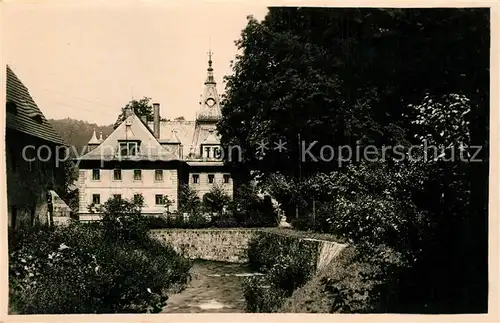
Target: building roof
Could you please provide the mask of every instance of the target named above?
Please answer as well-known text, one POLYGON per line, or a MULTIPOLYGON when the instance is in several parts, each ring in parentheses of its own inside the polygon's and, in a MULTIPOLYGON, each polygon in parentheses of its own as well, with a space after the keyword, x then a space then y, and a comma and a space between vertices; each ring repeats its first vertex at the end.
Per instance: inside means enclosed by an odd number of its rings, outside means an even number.
POLYGON ((190 166, 224 166, 224 162, 223 161, 211 160, 201 159, 196 160, 186 161, 186 163, 190 166))
MULTIPOLYGON (((168 140, 174 130, 176 136, 180 143, 183 147, 183 156, 188 156, 192 145, 196 125, 195 121, 176 120, 172 121, 160 121, 160 142, 163 142, 164 139, 168 140)), ((150 123, 150 127, 153 127, 152 123, 150 123)))
POLYGON ((173 154, 162 147, 158 141, 139 117, 133 114, 128 117, 97 147, 80 158, 80 160, 118 160, 122 159, 133 160, 164 160, 162 161, 178 160, 178 157, 173 154), (137 156, 125 157, 120 157, 120 152, 119 150, 121 141, 140 141, 140 148, 137 156))
POLYGON ((203 145, 218 145, 220 144, 220 140, 213 130, 211 128, 206 135, 205 139, 200 143, 203 145))
POLYGON ((101 143, 101 141, 97 138, 95 130, 94 130, 91 138, 88 143, 90 145, 97 145, 101 143))
POLYGON ((182 143, 179 137, 177 136, 176 131, 175 129, 171 131, 169 136, 167 138, 163 138, 158 141, 162 144, 182 144, 182 143))
POLYGON ((31 96, 27 88, 16 75, 8 65, 6 68, 6 100, 7 104, 11 104, 14 111, 9 111, 6 114, 6 128, 13 129, 44 140, 58 144, 67 145, 64 141, 47 120, 31 96))

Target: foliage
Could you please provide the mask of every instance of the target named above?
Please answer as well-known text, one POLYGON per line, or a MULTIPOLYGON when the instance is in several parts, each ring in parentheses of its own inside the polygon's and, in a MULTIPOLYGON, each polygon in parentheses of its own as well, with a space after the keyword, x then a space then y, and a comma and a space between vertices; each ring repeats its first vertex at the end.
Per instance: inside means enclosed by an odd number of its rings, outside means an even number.
POLYGON ((182 214, 172 214, 160 216, 151 216, 147 218, 147 224, 149 229, 156 229, 177 228, 181 228, 185 229, 190 228, 194 229, 199 228, 203 228, 210 227, 211 225, 209 220, 201 215, 201 213, 185 216, 182 214))
POLYGON ((227 206, 231 199, 229 195, 225 191, 222 186, 218 185, 214 185, 209 192, 204 195, 202 203, 206 210, 210 212, 215 212, 222 215, 223 209, 227 206))
POLYGON ((372 268, 382 268, 371 293, 388 302, 369 301, 377 308, 392 311, 437 313, 484 312, 487 307, 488 146, 489 50, 489 11, 484 9, 418 9, 296 8, 271 8, 261 23, 251 17, 236 44, 241 52, 232 66, 233 74, 227 78, 226 94, 223 99, 222 120, 217 124, 223 145, 240 145, 244 158, 238 167, 255 170, 261 181, 267 182, 268 190, 289 217, 298 208, 299 218, 293 221, 303 228, 333 232, 354 242, 372 268), (310 152, 317 157, 323 145, 355 147, 360 140, 362 145, 415 145, 423 147, 423 141, 445 148, 429 160, 396 160, 391 155, 383 164, 339 165, 337 156, 329 162, 307 158, 300 163, 299 134, 306 147, 315 140, 319 142, 310 152), (467 162, 452 158, 453 149, 471 158, 473 145, 482 147, 476 157, 480 162, 467 162), (287 142, 287 150, 279 153, 271 147, 279 138, 287 142), (378 253, 385 248, 398 259, 394 265, 378 253), (256 150, 261 140, 270 143, 266 152, 256 157, 256 150), (459 256, 456 249, 469 254, 466 258, 459 256), (392 290, 394 281, 398 281, 398 289, 392 290), (313 200, 316 207, 313 220, 313 200))
POLYGON ((334 264, 334 269, 329 272, 320 279, 320 284, 322 291, 329 299, 329 307, 328 311, 332 313, 372 313, 377 311, 377 301, 372 300, 377 296, 373 287, 380 281, 371 278, 381 275, 376 273, 381 270, 370 262, 360 261, 357 249, 352 247, 343 251, 342 253, 335 261, 338 265, 334 264))
POLYGON ((243 184, 239 185, 234 195, 232 203, 229 204, 229 209, 232 213, 234 218, 240 221, 249 224, 254 224, 257 226, 267 226, 271 227, 277 225, 279 221, 276 210, 275 210, 269 197, 267 196, 263 198, 259 196, 257 186, 251 183, 249 184, 243 184))
POLYGON ((118 197, 111 198, 103 204, 96 206, 90 204, 89 209, 93 212, 99 213, 101 216, 101 222, 107 238, 108 238, 114 241, 135 241, 139 243, 147 236, 148 228, 144 219, 141 213, 141 210, 144 204, 142 195, 135 195, 133 199, 129 200, 118 197))
POLYGON ((463 152, 464 157, 468 158, 472 157, 469 149, 470 143, 470 122, 467 117, 472 109, 470 100, 463 95, 455 94, 448 94, 441 96, 436 96, 426 95, 421 103, 417 105, 410 105, 416 118, 412 122, 416 127, 414 135, 418 141, 423 142, 431 146, 439 146, 441 154, 432 157, 431 161, 436 161, 445 158, 453 152, 453 158, 461 158, 455 153, 463 152))
POLYGON ((164 195, 163 198, 163 204, 168 214, 169 212, 170 214, 170 207, 175 204, 175 200, 169 198, 168 195, 164 195))
POLYGON ((99 138, 101 132, 104 138, 108 136, 113 132, 113 125, 102 125, 92 124, 85 121, 68 118, 64 119, 50 119, 49 121, 54 128, 61 136, 70 147, 70 157, 76 157, 81 156, 85 152, 84 150, 90 139, 94 130, 99 138))
POLYGON ((146 117, 147 121, 153 121, 153 109, 151 101, 151 98, 147 97, 143 97, 142 99, 138 100, 132 100, 125 105, 121 110, 121 112, 113 126, 113 129, 116 129, 125 119, 125 112, 127 108, 132 108, 136 116, 141 117, 146 117))
MULTIPOLYGON (((402 114, 409 112, 408 104, 415 104, 427 91, 436 96, 459 92, 479 104, 478 111, 483 111, 476 118, 485 125, 487 117, 488 57, 489 13, 482 9, 413 9, 299 8, 270 8, 264 20, 260 22, 251 17, 236 44, 241 51, 232 66, 234 75, 228 76, 222 111, 223 117, 218 126, 223 145, 238 145, 242 147, 245 166, 267 176, 278 171, 286 175, 295 177, 319 171, 327 172, 337 167, 336 159, 332 162, 315 162, 309 159, 299 164, 299 137, 306 142, 306 147, 315 140, 321 141, 312 152, 317 156, 321 146, 326 144, 336 147, 347 145, 353 146, 359 139, 366 144, 392 144, 408 142, 407 129, 411 129, 410 118, 401 118, 402 114), (281 139, 287 142, 287 151, 279 153, 270 148, 262 158, 256 158, 256 149, 261 140, 271 142, 281 139), (419 54, 406 55, 410 52, 419 54)), ((482 144, 486 139, 484 129, 477 143, 482 144)))
POLYGON ((259 312, 274 312, 282 305, 286 298, 291 296, 294 291, 305 284, 312 276, 316 270, 317 246, 314 242, 303 240, 293 237, 271 233, 264 232, 260 232, 249 242, 247 253, 250 265, 256 269, 264 272, 266 278, 253 278, 244 282, 244 292, 247 303, 247 310, 259 312), (265 288, 261 286, 269 286, 265 288))
POLYGON ((279 289, 272 288, 268 280, 268 279, 258 276, 250 277, 244 282, 243 291, 246 302, 246 311, 252 313, 272 313, 279 312, 286 298, 283 295, 279 289))
POLYGON ((149 228, 153 229, 166 228, 207 228, 212 227, 216 228, 237 227, 271 227, 277 225, 277 218, 276 213, 269 199, 263 199, 257 195, 255 188, 243 184, 236 193, 232 201, 229 195, 219 186, 214 186, 211 191, 204 196, 204 203, 201 202, 197 191, 187 185, 182 185, 180 193, 180 204, 178 213, 173 213, 167 216, 151 217, 147 220, 149 228))
POLYGON ((101 224, 84 224, 76 222, 67 227, 49 228, 43 227, 25 231, 11 232, 9 236, 9 262, 10 304, 14 312, 21 314, 59 314, 82 313, 134 313, 159 312, 165 304, 169 289, 186 283, 190 264, 178 255, 169 247, 165 247, 152 240, 142 239, 141 246, 130 240, 112 240, 107 235, 108 230, 101 224))
POLYGON ((146 222, 149 229, 162 229, 171 228, 188 229, 211 228, 240 228, 244 227, 248 228, 259 227, 268 227, 266 222, 247 221, 229 216, 222 219, 212 219, 211 215, 207 214, 198 213, 196 214, 172 214, 164 216, 153 216, 147 217, 146 222))
POLYGON ((187 184, 183 184, 180 189, 179 204, 179 211, 182 213, 197 214, 201 212, 201 201, 199 197, 198 192, 193 188, 187 184))

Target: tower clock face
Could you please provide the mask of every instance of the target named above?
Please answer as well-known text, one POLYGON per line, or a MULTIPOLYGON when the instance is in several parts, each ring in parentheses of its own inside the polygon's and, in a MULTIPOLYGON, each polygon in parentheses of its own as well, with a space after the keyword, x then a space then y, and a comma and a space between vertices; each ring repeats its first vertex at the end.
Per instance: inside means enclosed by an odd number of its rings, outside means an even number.
POLYGON ((206 104, 210 107, 214 106, 215 102, 216 101, 212 98, 208 98, 206 101, 206 104))

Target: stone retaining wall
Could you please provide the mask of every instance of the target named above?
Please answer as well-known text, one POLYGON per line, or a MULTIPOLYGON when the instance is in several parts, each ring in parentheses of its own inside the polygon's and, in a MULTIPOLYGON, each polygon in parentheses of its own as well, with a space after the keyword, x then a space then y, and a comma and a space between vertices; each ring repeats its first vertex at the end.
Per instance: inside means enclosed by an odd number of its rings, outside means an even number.
POLYGON ((164 242, 171 244, 176 251, 191 259, 199 259, 230 262, 237 263, 246 263, 248 260, 246 256, 246 248, 250 240, 258 230, 252 229, 157 229, 151 230, 151 234, 158 239, 164 242))
MULTIPOLYGON (((178 252, 191 259, 198 259, 239 263, 246 263, 248 260, 246 254, 247 245, 252 237, 258 233, 261 229, 156 229, 151 231, 151 234, 159 240, 169 244, 178 252)), ((306 240, 316 245, 317 250, 316 269, 320 270, 330 263, 343 249, 345 245, 334 242, 307 238, 298 238, 296 239, 306 240)))

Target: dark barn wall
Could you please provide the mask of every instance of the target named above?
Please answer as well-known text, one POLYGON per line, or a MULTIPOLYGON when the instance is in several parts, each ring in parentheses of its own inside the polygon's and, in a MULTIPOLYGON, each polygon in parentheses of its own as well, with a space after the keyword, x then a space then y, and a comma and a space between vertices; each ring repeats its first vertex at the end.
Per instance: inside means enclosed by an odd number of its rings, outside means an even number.
POLYGON ((6 134, 6 161, 7 179, 8 223, 9 227, 17 227, 36 224, 34 223, 47 223, 48 217, 47 194, 48 190, 53 189, 60 195, 64 188, 64 169, 61 164, 56 168, 56 159, 55 152, 57 148, 56 144, 44 141, 37 138, 11 129, 7 129, 6 134), (49 157, 49 148, 50 150, 50 159, 44 162, 36 158, 35 161, 29 162, 23 158, 23 148, 30 145, 35 146, 35 149, 30 148, 26 150, 26 156, 31 159, 36 156, 36 150, 43 146, 48 147, 40 150, 40 155, 44 160, 49 157))

